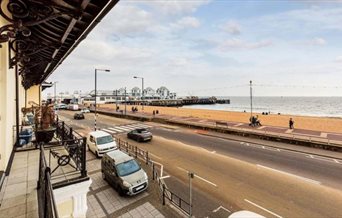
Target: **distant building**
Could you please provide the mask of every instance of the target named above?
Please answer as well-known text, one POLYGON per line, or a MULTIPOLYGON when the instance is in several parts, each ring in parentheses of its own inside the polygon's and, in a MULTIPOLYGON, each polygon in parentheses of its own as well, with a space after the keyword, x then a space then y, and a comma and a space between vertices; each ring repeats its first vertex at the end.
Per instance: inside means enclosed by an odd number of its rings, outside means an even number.
POLYGON ((164 86, 162 86, 156 90, 156 92, 160 97, 162 99, 168 99, 170 94, 170 91, 164 86))
POLYGON ((132 97, 136 98, 140 98, 141 96, 141 89, 137 87, 135 87, 131 89, 131 93, 132 97))
MULTIPOLYGON (((97 104, 116 103, 120 103, 126 100, 134 101, 135 100, 141 100, 142 94, 140 88, 136 87, 130 89, 126 89, 126 97, 125 94, 125 88, 121 88, 114 90, 97 90, 96 96, 96 100, 97 104)), ((67 95, 65 94, 57 96, 57 99, 60 99, 59 102, 63 102, 70 103, 74 102, 75 103, 90 105, 95 103, 95 91, 93 90, 88 93, 83 93, 75 91, 73 95, 67 95)), ((148 87, 144 89, 144 100, 149 100, 170 99, 176 99, 176 94, 169 91, 165 86, 162 86, 155 91, 152 87, 148 87)), ((48 99, 54 97, 49 95, 48 95, 48 99)))

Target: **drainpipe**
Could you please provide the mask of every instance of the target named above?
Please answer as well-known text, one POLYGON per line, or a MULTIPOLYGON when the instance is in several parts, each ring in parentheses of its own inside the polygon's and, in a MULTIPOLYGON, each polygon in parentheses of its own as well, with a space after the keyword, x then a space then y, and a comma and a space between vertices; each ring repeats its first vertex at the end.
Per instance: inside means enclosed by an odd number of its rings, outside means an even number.
POLYGON ((16 88, 15 92, 16 98, 15 97, 16 105, 16 144, 14 145, 19 145, 19 87, 18 70, 18 66, 16 63, 15 68, 15 90, 16 88))

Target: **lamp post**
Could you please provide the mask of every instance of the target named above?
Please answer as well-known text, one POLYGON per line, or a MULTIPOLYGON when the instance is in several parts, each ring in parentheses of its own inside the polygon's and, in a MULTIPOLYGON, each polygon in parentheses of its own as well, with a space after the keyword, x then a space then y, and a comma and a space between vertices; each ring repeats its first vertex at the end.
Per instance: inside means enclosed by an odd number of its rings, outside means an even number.
POLYGON ((145 78, 141 77, 134 76, 133 78, 135 79, 140 78, 138 79, 142 79, 142 94, 141 98, 142 102, 142 110, 144 110, 144 101, 143 103, 144 97, 144 79, 145 78))
POLYGON ((189 182, 189 202, 190 206, 189 207, 189 217, 192 217, 192 180, 194 177, 194 173, 192 172, 188 172, 189 182))
POLYGON ((252 117, 253 113, 253 108, 252 105, 253 107, 252 101, 253 103, 252 98, 252 82, 250 79, 250 102, 251 112, 251 116, 249 117, 252 117))
POLYGON ((110 72, 110 70, 108 69, 96 69, 95 67, 95 110, 94 117, 95 115, 94 122, 94 129, 96 132, 96 125, 97 109, 97 71, 101 71, 110 72))
POLYGON ((55 106, 57 101, 56 100, 56 84, 59 82, 57 81, 56 81, 52 84, 54 84, 54 104, 55 106))

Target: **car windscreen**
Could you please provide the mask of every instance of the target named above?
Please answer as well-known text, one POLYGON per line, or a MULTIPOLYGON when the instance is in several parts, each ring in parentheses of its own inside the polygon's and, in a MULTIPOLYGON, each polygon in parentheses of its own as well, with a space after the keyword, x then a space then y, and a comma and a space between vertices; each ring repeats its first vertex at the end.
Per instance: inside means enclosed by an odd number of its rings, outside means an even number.
POLYGON ((126 176, 138 171, 141 169, 139 164, 133 159, 116 165, 117 172, 119 176, 126 176))
POLYGON ((108 143, 113 142, 113 138, 109 135, 107 136, 100 137, 95 140, 97 140, 97 144, 99 145, 108 143))

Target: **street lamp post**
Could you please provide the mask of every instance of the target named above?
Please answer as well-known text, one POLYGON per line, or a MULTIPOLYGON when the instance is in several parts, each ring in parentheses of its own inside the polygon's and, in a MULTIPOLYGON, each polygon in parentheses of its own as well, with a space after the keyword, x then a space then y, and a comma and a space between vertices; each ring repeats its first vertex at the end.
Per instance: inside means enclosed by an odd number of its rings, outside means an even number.
POLYGON ((137 79, 138 78, 142 79, 142 94, 141 98, 142 102, 142 110, 144 110, 144 101, 143 103, 144 97, 144 79, 145 78, 141 77, 134 76, 133 78, 137 79))
POLYGON ((192 217, 192 180, 194 177, 194 173, 192 172, 188 172, 189 182, 189 205, 190 203, 189 208, 189 217, 192 217))
POLYGON ((54 104, 55 106, 57 101, 56 100, 56 84, 59 82, 57 81, 56 81, 52 84, 54 84, 54 104))
POLYGON ((95 110, 94 117, 95 115, 94 120, 94 129, 96 132, 96 126, 97 110, 97 71, 101 71, 110 72, 110 70, 108 69, 96 69, 95 67, 95 110))
POLYGON ((252 101, 253 103, 252 99, 253 101, 252 97, 252 82, 250 79, 250 102, 251 112, 251 116, 250 116, 252 119, 253 111, 253 104, 252 101))

